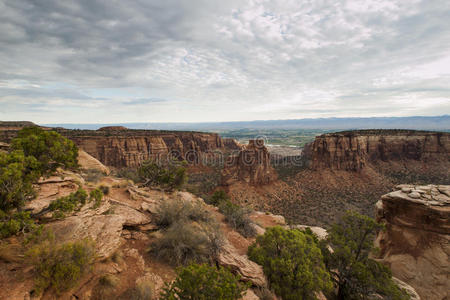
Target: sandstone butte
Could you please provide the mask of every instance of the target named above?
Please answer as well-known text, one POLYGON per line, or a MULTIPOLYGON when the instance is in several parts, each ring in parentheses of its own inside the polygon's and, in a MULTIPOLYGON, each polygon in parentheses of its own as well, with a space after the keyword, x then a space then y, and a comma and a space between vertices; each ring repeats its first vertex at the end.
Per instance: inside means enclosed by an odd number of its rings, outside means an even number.
POLYGON ((439 300, 449 299, 450 285, 449 275, 450 271, 449 259, 450 255, 450 185, 431 185, 419 186, 403 184, 397 186, 396 190, 383 196, 376 205, 377 211, 377 220, 386 224, 386 230, 378 235, 377 241, 380 251, 379 260, 391 268, 393 275, 415 288, 422 299, 439 300))
POLYGON ((350 131, 326 134, 316 137, 315 141, 307 146, 304 153, 310 158, 312 169, 318 169, 329 168, 337 170, 360 171, 368 165, 372 163, 405 160, 428 162, 444 161, 447 164, 450 160, 450 133, 407 130, 359 130, 355 131, 350 131))

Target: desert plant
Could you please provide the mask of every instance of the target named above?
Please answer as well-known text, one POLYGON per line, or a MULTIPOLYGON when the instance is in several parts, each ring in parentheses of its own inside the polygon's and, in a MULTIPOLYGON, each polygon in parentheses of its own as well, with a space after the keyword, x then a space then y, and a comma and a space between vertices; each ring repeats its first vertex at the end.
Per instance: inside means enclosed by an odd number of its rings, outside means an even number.
POLYGON ((192 201, 181 199, 173 199, 162 202, 158 208, 154 216, 156 224, 164 228, 168 227, 176 222, 183 221, 190 221, 203 222, 207 223, 213 220, 210 215, 201 202, 192 201))
POLYGON ((135 183, 136 183, 140 182, 140 178, 138 174, 137 169, 133 168, 122 168, 117 171, 116 176, 119 177, 127 179, 132 181, 135 183))
POLYGON ((225 217, 228 224, 237 231, 246 237, 254 237, 256 234, 256 230, 254 226, 253 222, 250 218, 249 215, 251 211, 249 209, 241 207, 235 204, 228 200, 223 200, 219 205, 219 210, 225 217))
POLYGON ((187 267, 179 269, 176 280, 170 284, 166 284, 166 286, 161 294, 161 300, 190 299, 207 300, 211 299, 222 300, 227 300, 240 299, 249 285, 244 284, 239 281, 239 277, 234 275, 228 270, 220 267, 218 268, 204 264, 198 265, 194 264, 187 267))
POLYGON ((38 294, 50 288, 54 290, 58 294, 76 286, 79 280, 89 269, 95 258, 95 254, 93 242, 88 240, 81 240, 83 241, 71 242, 58 245, 53 241, 49 241, 42 243, 30 248, 27 252, 27 257, 34 267, 36 274, 35 287, 38 294))
POLYGON ((218 225, 213 223, 203 224, 205 223, 190 223, 181 221, 174 223, 167 229, 163 232, 162 236, 151 245, 150 252, 159 258, 174 265, 185 265, 191 263, 198 263, 209 262, 216 258, 219 251, 223 244, 223 239, 218 225))
POLYGON ((278 226, 267 229, 264 235, 258 236, 255 243, 249 247, 248 255, 250 259, 263 266, 264 273, 268 278, 271 289, 284 300, 311 299, 315 299, 315 292, 326 290, 330 290, 332 286, 330 275, 325 267, 322 254, 313 237, 296 229, 288 230, 278 226))
POLYGON ((110 187, 109 186, 101 185, 100 184, 99 189, 102 191, 103 195, 108 195, 110 191, 110 187))
POLYGON ((187 179, 187 175, 186 162, 182 162, 174 160, 170 160, 165 164, 159 164, 150 160, 146 161, 139 167, 137 172, 140 180, 143 186, 158 186, 164 189, 169 190, 179 189, 186 183, 187 179))
POLYGON ((78 168, 78 148, 72 141, 62 136, 58 133, 54 131, 46 131, 38 127, 26 127, 19 131, 16 138, 12 140, 11 148, 14 150, 19 150, 23 151, 24 155, 34 157, 37 161, 36 169, 43 175, 49 174, 54 171, 59 167, 66 168, 78 168))
POLYGON ((145 281, 143 281, 138 283, 133 287, 127 290, 121 295, 117 298, 120 300, 150 300, 155 299, 154 290, 154 284, 151 282, 145 281))
POLYGON ((223 202, 229 201, 230 200, 228 195, 227 194, 224 190, 217 190, 209 198, 207 202, 212 205, 217 206, 218 206, 223 202))
POLYGON ((99 189, 98 188, 93 190, 90 193, 89 199, 90 203, 92 200, 94 203, 93 208, 97 208, 100 207, 102 199, 103 199, 103 192, 99 189))
POLYGON ((84 179, 88 182, 96 183, 106 175, 101 171, 96 169, 85 169, 87 170, 83 170, 83 175, 84 179))
POLYGON ((407 299, 410 297, 397 287, 392 280, 390 270, 385 266, 369 258, 369 254, 374 250, 373 242, 376 232, 383 229, 383 225, 378 223, 370 217, 349 211, 338 223, 334 224, 328 234, 327 240, 321 243, 322 252, 324 252, 325 262, 332 275, 338 290, 338 299, 367 299, 370 295, 377 294, 393 299, 407 299), (328 246, 332 248, 332 253, 328 246))
POLYGON ((14 235, 18 234, 20 232, 24 233, 31 232, 37 229, 38 225, 36 225, 34 221, 30 216, 30 212, 18 212, 11 214, 7 214, 1 211, 0 212, 0 238, 5 238, 14 235))
POLYGON ((53 218, 64 218, 66 214, 80 209, 86 202, 88 198, 87 193, 83 188, 79 188, 76 192, 64 197, 61 197, 54 201, 50 203, 49 208, 50 211, 53 211, 53 218))
POLYGON ((26 201, 31 199, 36 195, 31 184, 39 177, 40 173, 36 171, 37 167, 37 160, 33 157, 26 157, 22 151, 14 151, 10 153, 0 152, 0 210, 7 212, 13 209, 19 209, 24 205, 26 201))

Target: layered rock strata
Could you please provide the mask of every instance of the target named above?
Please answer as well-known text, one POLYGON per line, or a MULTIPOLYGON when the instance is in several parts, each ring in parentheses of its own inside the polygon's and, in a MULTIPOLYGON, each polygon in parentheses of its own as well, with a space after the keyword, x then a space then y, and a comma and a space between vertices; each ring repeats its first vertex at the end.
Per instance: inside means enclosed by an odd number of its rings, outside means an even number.
POLYGON ((261 185, 268 184, 276 180, 277 177, 276 172, 270 164, 270 155, 267 149, 264 145, 264 140, 250 140, 248 144, 235 154, 229 157, 223 171, 223 185, 229 185, 236 181, 243 181, 251 185, 261 185))
POLYGON ((339 170, 359 171, 363 169, 372 162, 381 161, 398 161, 402 160, 429 161, 438 161, 450 162, 450 133, 438 132, 430 132, 406 130, 361 130, 359 131, 351 131, 326 134, 316 137, 315 141, 305 148, 305 155, 309 158, 313 169, 318 169, 329 168, 339 170))
POLYGON ((391 269, 394 276, 414 287, 422 299, 448 299, 450 288, 449 276, 450 272, 449 258, 450 254, 450 186, 438 185, 415 186, 411 185, 398 185, 396 190, 383 196, 377 204, 377 220, 386 224, 386 230, 378 235, 377 242, 380 248, 380 261, 388 265, 391 269))

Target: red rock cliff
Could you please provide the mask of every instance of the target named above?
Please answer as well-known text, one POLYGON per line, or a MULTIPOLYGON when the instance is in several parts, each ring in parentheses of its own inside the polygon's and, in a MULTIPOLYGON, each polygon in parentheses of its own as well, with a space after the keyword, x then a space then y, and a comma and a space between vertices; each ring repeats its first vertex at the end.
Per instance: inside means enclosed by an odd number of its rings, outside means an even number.
POLYGON ((122 167, 133 167, 138 165, 149 158, 155 159, 159 157, 164 158, 170 153, 176 157, 181 157, 192 163, 196 164, 200 163, 203 156, 217 150, 223 151, 227 150, 222 140, 218 134, 212 133, 190 132, 163 131, 143 130, 132 130, 120 128, 104 128, 98 131, 82 130, 59 130, 59 132, 72 140, 82 149, 100 161, 107 166, 122 167))
POLYGON ((234 181, 243 181, 253 185, 261 185, 270 183, 275 180, 277 177, 276 173, 270 163, 270 155, 267 149, 264 145, 264 140, 250 140, 248 144, 238 151, 227 160, 223 173, 223 181, 224 185, 229 185, 234 181))
POLYGON ((313 169, 329 168, 339 170, 359 171, 372 162, 381 161, 389 161, 412 160, 420 161, 439 160, 450 163, 450 133, 436 132, 426 132, 406 130, 361 130, 326 134, 316 137, 315 141, 306 147, 305 152, 309 159, 313 169))
POLYGON ((450 272, 450 186, 436 185, 421 186, 405 185, 399 185, 395 191, 383 196, 377 204, 377 220, 386 224, 386 231, 380 233, 377 239, 380 249, 380 260, 391 268, 393 275, 412 286, 418 292, 422 299, 448 299, 450 288, 449 276, 450 272))

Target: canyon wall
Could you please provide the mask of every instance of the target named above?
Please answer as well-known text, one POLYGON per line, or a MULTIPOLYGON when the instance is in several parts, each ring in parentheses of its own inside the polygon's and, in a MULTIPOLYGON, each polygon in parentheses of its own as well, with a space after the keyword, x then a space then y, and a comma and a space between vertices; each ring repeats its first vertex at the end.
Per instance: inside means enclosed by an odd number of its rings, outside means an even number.
POLYGON ((223 151, 227 150, 223 141, 218 134, 212 133, 190 132, 165 131, 147 130, 133 130, 120 127, 109 127, 107 128, 102 128, 96 131, 86 130, 73 130, 57 129, 60 133, 74 141, 79 147, 106 165, 116 167, 133 167, 137 166, 147 159, 165 159, 169 153, 174 157, 186 159, 189 163, 200 164, 202 159, 207 155, 212 155, 214 151, 223 151))
MULTIPOLYGON (((227 152, 241 149, 242 146, 232 139, 223 139, 215 133, 148 130, 134 130, 119 126, 102 127, 98 130, 72 130, 61 128, 48 128, 56 131, 75 142, 77 146, 107 166, 118 167, 134 167, 140 164, 147 159, 166 159, 169 154, 176 158, 182 158, 193 164, 201 164, 203 159, 211 161, 216 156, 222 156, 227 152)), ((0 142, 7 143, 16 136, 18 131, 25 126, 33 126, 34 124, 30 122, 0 122, 0 142)))
POLYGON ((406 130, 359 130, 326 134, 316 137, 315 141, 305 148, 305 155, 309 158, 312 169, 320 169, 329 168, 337 170, 360 171, 372 162, 381 161, 385 162, 392 161, 410 160, 417 161, 442 161, 448 164, 450 161, 450 133, 436 132, 430 132, 406 130))
POLYGON ((417 186, 411 185, 398 185, 396 190, 383 196, 377 204, 377 220, 386 224, 386 230, 378 235, 377 241, 380 251, 379 260, 390 267, 394 276, 414 287, 422 299, 449 299, 450 283, 449 279, 450 269, 450 186, 438 185, 417 186))

